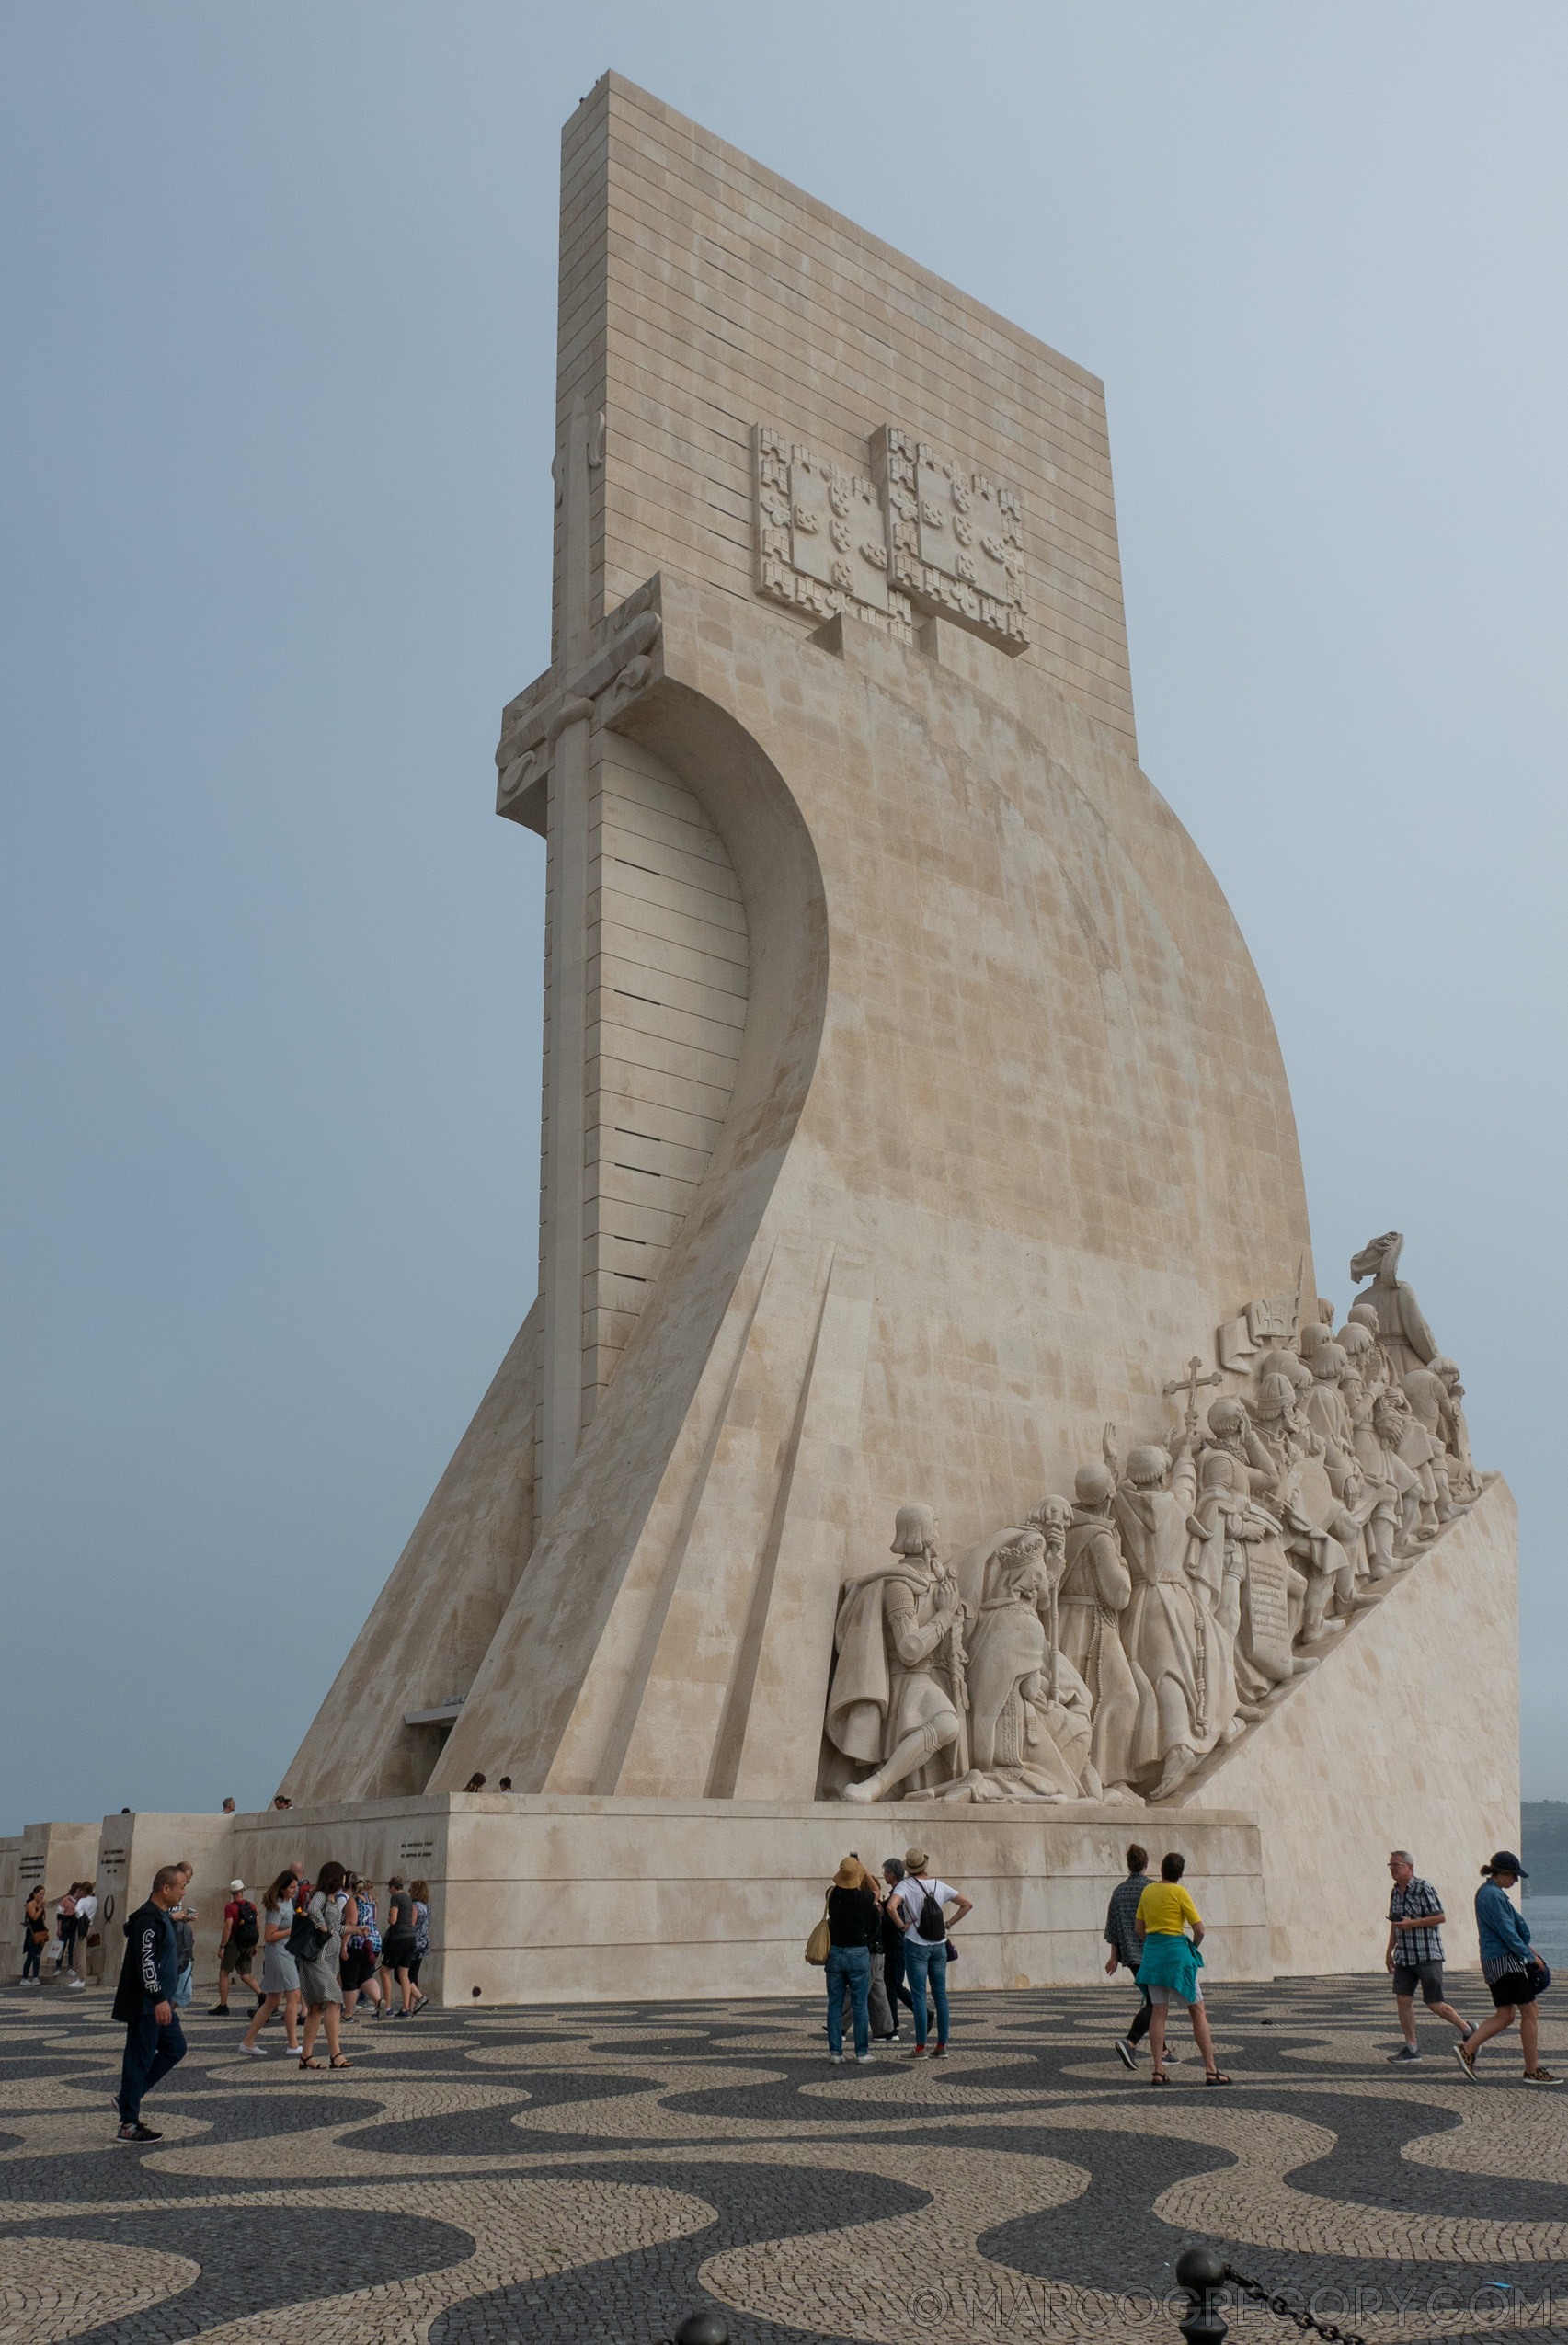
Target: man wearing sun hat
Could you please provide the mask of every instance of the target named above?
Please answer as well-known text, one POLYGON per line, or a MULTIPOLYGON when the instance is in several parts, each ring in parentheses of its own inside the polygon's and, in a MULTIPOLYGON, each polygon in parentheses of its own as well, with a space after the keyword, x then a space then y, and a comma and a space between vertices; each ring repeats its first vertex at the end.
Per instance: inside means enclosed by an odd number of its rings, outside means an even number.
POLYGON ((260 1933, 255 1905, 245 1898, 245 1884, 241 1879, 229 1883, 229 1899, 224 1907, 222 1937, 219 1950, 219 2000, 210 2016, 229 2015, 228 1996, 231 1974, 237 1975, 260 2002, 261 1991, 250 1970, 260 1933))

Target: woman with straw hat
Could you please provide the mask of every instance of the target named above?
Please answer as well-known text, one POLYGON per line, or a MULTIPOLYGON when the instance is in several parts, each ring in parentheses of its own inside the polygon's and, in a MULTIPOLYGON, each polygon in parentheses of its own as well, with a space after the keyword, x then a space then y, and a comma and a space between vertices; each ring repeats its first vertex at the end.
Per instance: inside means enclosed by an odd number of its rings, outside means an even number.
POLYGON ((828 1893, 826 1916, 830 1939, 825 1973, 828 2000, 829 2058, 835 2062, 842 2062, 842 2000, 847 1986, 852 2000, 856 2062, 870 2062, 868 2001, 872 1944, 880 1948, 880 1913, 861 1860, 853 1855, 842 1859, 828 1893))

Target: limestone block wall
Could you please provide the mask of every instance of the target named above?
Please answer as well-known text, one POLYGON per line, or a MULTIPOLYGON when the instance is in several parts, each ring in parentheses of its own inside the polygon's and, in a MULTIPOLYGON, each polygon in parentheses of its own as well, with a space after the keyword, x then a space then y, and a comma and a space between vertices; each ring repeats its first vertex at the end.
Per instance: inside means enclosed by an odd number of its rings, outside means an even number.
POLYGON ((20 1974, 22 1919, 27 1900, 40 1882, 44 1885, 49 1927, 52 1935, 55 1903, 74 1881, 93 1875, 98 1829, 90 1824, 50 1821, 27 1825, 21 1834, 0 1840, 0 1948, 5 1949, 0 1977, 8 1980, 20 1974))
POLYGON ((102 1943, 89 1952, 84 1975, 112 1988, 118 1979, 125 1944, 122 1926, 149 1894, 154 1875, 162 1866, 188 1859, 195 1869, 187 1901, 195 1914, 195 1985, 199 1992, 216 1985, 223 1908, 230 1881, 236 1876, 234 1829, 236 1819, 219 1813, 145 1813, 108 1816, 93 1831, 92 1864, 98 1900, 97 1928, 102 1943))
POLYGON ((656 755, 624 737, 604 732, 591 772, 588 852, 588 982, 585 1109, 583 1428, 588 1426, 702 1181, 733 1096, 750 991, 748 928, 738 884, 723 840, 696 797, 656 755))
POLYGON ((660 582, 662 676, 614 722, 703 806, 736 874, 750 937, 750 988, 730 1108, 699 1186, 429 1785, 457 1791, 475 1769, 540 1792, 798 1799, 813 1791, 839 1583, 885 1554, 897 1505, 926 1499, 954 1547, 1014 1520, 1097 1452, 1106 1418, 1130 1441, 1159 1436, 1169 1415, 1160 1388, 1248 1295, 1292 1287, 1310 1247, 1294 1125, 1276 1036, 1253 965, 1219 890, 1178 821, 1116 740, 1028 664, 933 625, 916 650, 845 618, 805 644, 760 609, 670 578, 660 582))
MULTIPOLYGON (((810 1802, 792 1807, 741 1802, 455 1795, 240 1819, 235 1859, 259 1880, 298 1853, 313 1872, 330 1855, 383 1883, 390 1870, 431 1880, 433 1950, 421 1980, 445 2005, 699 1998, 721 1994, 779 1997, 822 1991, 802 1954, 833 1871, 851 1845, 873 1864, 919 1840, 939 1872, 975 1900, 962 1930, 954 1989, 1092 1982, 1103 1976, 1104 1912, 1138 1811, 1084 1806, 1062 1815, 1019 1810, 935 1815, 928 1802, 890 1803, 872 1815, 810 1802)), ((1163 1846, 1180 1846, 1189 1858, 1188 1877, 1210 1927, 1205 1959, 1216 1981, 1268 1976, 1267 1922, 1255 1827, 1248 1816, 1215 1811, 1172 1820, 1163 1846)), ((1107 2019, 1120 2015, 1120 2002, 1107 1991, 1107 2019)))
MULTIPOLYGON (((880 424, 899 424, 1023 491, 1033 640, 1024 657, 1136 751, 1104 388, 1093 374, 624 79, 606 74, 563 130, 557 394, 562 424, 576 395, 606 417, 605 463, 596 475, 592 574, 596 612, 611 608, 657 569, 682 575, 747 606, 754 601, 750 434, 761 420, 864 475, 869 434, 880 424)), ((773 623, 798 641, 811 623, 779 612, 773 623)))
POLYGON ((1276 1714, 1259 1724, 1184 1805, 1155 1813, 1184 1823, 1213 1802, 1256 1815, 1267 1895, 1273 1968, 1280 1976, 1381 1968, 1386 1939, 1390 1849, 1405 1847, 1445 1901, 1445 1954, 1453 1967, 1474 1969, 1479 1962, 1472 1905, 1481 1865, 1499 1846, 1517 1849, 1519 1826, 1518 1654, 1516 1508, 1505 1481, 1492 1477, 1479 1504, 1407 1571, 1384 1600, 1346 1631, 1317 1672, 1299 1682, 1276 1714))

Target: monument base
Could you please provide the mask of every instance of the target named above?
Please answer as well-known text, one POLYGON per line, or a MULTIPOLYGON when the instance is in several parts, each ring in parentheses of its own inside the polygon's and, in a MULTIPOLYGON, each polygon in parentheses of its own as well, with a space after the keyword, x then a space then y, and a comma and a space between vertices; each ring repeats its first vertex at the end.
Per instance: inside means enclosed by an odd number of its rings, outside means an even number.
POLYGON ((914 1845, 927 1849, 933 1867, 975 1902, 963 1928, 955 1985, 1004 1987, 1091 1982, 1103 1973, 1104 1910, 1129 1838, 1186 1853, 1189 1880, 1209 1927, 1205 1957, 1219 1977, 1257 1979, 1270 1976, 1269 1939, 1259 1837, 1253 1819, 1220 1809, 1180 1817, 1110 1803, 936 1810, 931 1801, 885 1803, 873 1811, 836 1805, 541 1795, 448 1794, 235 1818, 235 1863, 246 1881, 266 1882, 296 1854, 314 1870, 329 1855, 384 1884, 391 1870, 431 1882, 435 1947, 421 1981, 445 2005, 796 1996, 820 1985, 802 1957, 833 1870, 852 1847, 872 1867, 914 1845))

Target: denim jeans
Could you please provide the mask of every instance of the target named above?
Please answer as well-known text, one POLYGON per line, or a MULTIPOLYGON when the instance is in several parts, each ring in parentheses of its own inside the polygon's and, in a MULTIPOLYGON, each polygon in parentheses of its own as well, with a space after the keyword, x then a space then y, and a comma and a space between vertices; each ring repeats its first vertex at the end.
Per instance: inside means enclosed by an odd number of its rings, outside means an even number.
POLYGON ((949 2030, 949 2011, 946 1988, 947 1956, 945 1943, 932 1946, 906 1936, 903 1960, 913 1995, 913 2012, 917 2045, 924 2046, 927 2030, 926 1989, 928 1982, 936 2010, 938 2042, 945 2046, 949 2030))
POLYGON ((122 2122, 138 2122, 143 2097, 184 2057, 187 2048, 177 2014, 173 2011, 167 2026, 160 2026, 154 2009, 148 2008, 136 2019, 128 2023, 119 2101, 122 2122))
POLYGON ((830 1947, 826 1968, 829 2047, 834 2056, 842 2053, 842 1997, 847 1985, 853 2002, 854 2044, 857 2056, 869 2053, 868 1996, 871 1956, 865 1947, 830 1947))
POLYGON ((39 1978, 40 1974, 40 1962, 43 1941, 24 1934, 23 1947, 24 1956, 21 1976, 24 1980, 29 1976, 39 1978))

